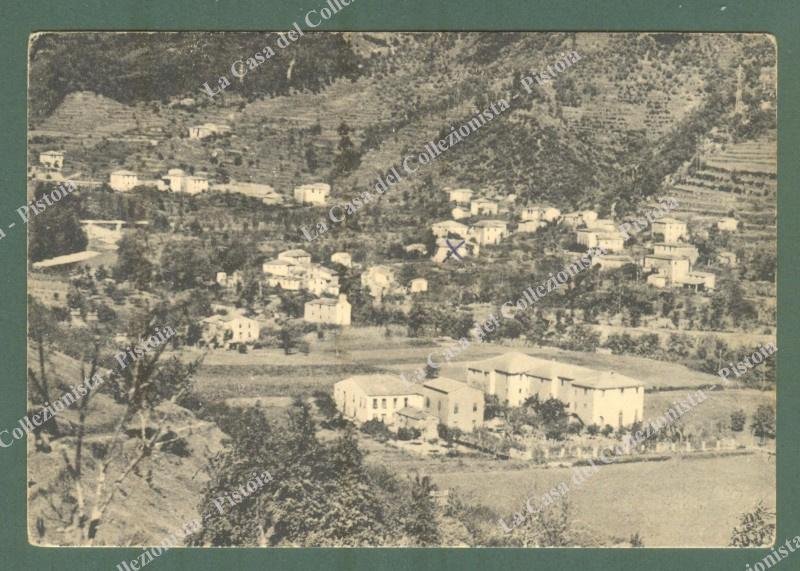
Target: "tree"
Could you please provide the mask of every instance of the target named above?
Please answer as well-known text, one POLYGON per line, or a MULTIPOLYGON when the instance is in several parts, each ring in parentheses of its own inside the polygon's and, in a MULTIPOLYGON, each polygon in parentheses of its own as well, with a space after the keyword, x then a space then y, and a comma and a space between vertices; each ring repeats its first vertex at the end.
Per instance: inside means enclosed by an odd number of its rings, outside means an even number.
MULTIPOLYGON (((30 260, 34 262, 42 260, 85 250, 89 240, 79 222, 79 197, 72 193, 65 195, 59 202, 53 202, 44 210, 35 215, 32 208, 28 212, 28 237, 29 241, 28 250, 30 260)), ((53 183, 40 183, 34 193, 34 202, 43 200, 44 195, 49 197, 56 188, 53 183)))
POLYGON ((272 477, 265 488, 222 514, 211 512, 211 517, 203 519, 203 528, 188 541, 189 545, 308 546, 343 546, 384 545, 391 541, 390 528, 396 532, 400 527, 389 520, 387 508, 378 489, 369 478, 353 430, 348 430, 334 442, 323 444, 316 439, 315 428, 308 405, 296 398, 288 410, 288 421, 279 431, 273 430, 260 409, 235 410, 220 427, 230 426, 231 449, 210 465, 211 479, 204 493, 203 507, 243 482, 254 473, 268 471, 272 477))
POLYGON ((730 414, 730 427, 731 431, 736 432, 742 432, 744 429, 746 421, 746 415, 744 410, 740 409, 730 414))
POLYGON ((199 238, 181 241, 171 241, 166 243, 162 251, 159 263, 160 267, 161 279, 171 288, 181 290, 201 286, 212 277, 211 262, 199 238))
POLYGON ((770 405, 764 404, 758 406, 751 420, 751 429, 754 435, 760 437, 762 445, 768 439, 775 439, 775 409, 770 405))
MULTIPOLYGON (((159 360, 167 344, 161 343, 153 346, 152 350, 128 361, 125 367, 111 371, 105 380, 98 365, 102 338, 97 336, 84 354, 90 357, 80 359, 81 366, 79 382, 86 390, 80 392, 75 406, 78 412, 74 443, 61 448, 64 470, 64 490, 60 506, 53 505, 54 518, 60 518, 66 532, 74 535, 75 545, 94 545, 110 507, 120 493, 125 493, 125 483, 132 474, 137 473, 142 467, 172 442, 165 437, 170 419, 159 405, 168 400, 174 403, 181 397, 181 391, 172 391, 170 398, 164 398, 163 386, 166 381, 159 360), (107 391, 118 395, 122 410, 103 448, 102 458, 88 461, 84 454, 87 449, 87 418, 98 407, 90 405, 99 393, 107 391), (84 379, 94 379, 93 384, 86 383, 84 379)), ((140 328, 138 338, 152 338, 167 314, 169 308, 160 306, 150 314, 133 317, 132 327, 140 328)))
POLYGON ((537 397, 533 403, 532 403, 540 424, 544 429, 546 437, 555 440, 563 440, 567 433, 568 429, 569 417, 566 411, 566 404, 562 401, 552 397, 540 403, 537 397))
POLYGON ((139 289, 146 289, 150 287, 153 270, 153 265, 148 258, 148 246, 144 236, 140 233, 134 234, 124 234, 117 244, 117 261, 112 271, 113 278, 118 282, 130 281, 139 289))
POLYGON ((404 528, 407 534, 414 539, 419 546, 438 546, 440 534, 436 516, 436 504, 431 494, 437 489, 428 476, 421 477, 417 473, 411 484, 411 503, 407 511, 404 528))
POLYGON ((762 501, 759 501, 754 510, 750 512, 742 514, 740 518, 740 524, 733 529, 729 546, 735 547, 761 547, 769 545, 773 542, 775 535, 775 530, 774 513, 769 510, 764 506, 762 501))
POLYGON ((340 139, 337 148, 337 153, 334 158, 334 173, 338 176, 346 175, 359 166, 360 160, 360 156, 349 136, 350 132, 350 128, 343 120, 337 129, 340 139))

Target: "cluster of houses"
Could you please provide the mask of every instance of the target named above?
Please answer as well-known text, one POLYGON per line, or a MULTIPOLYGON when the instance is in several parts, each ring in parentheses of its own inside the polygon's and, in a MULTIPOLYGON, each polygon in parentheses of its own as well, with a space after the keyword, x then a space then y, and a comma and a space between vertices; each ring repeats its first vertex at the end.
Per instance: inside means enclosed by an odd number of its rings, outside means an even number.
POLYGON ((398 279, 396 270, 393 267, 385 265, 376 265, 370 267, 361 274, 361 284, 363 288, 367 289, 376 301, 380 302, 385 296, 413 294, 426 292, 428 289, 428 283, 426 279, 420 277, 412 279, 407 286, 403 286, 398 279))
POLYGON ((688 240, 689 236, 686 222, 671 218, 663 218, 653 222, 651 226, 651 233, 654 240, 652 253, 644 257, 643 266, 644 270, 652 272, 647 277, 647 283, 659 288, 672 287, 681 287, 701 291, 714 290, 716 283, 716 277, 713 273, 694 270, 693 267, 697 260, 699 255, 697 248, 684 240, 688 240))
MULTIPOLYGON (((267 285, 290 291, 306 290, 319 298, 306 303, 304 309, 304 320, 313 323, 347 326, 351 325, 351 307, 345 295, 340 294, 339 279, 337 272, 320 264, 312 263, 311 254, 301 249, 293 249, 279 253, 277 258, 263 263, 262 269, 267 285)), ((339 263, 344 261, 347 266, 351 261, 348 253, 337 253, 332 256, 332 261, 339 263)))
POLYGON ((168 170, 167 174, 155 180, 140 179, 137 173, 124 169, 113 171, 109 176, 109 185, 114 191, 127 192, 138 186, 152 186, 162 191, 180 192, 190 194, 196 194, 207 191, 209 187, 208 173, 202 172, 193 174, 185 173, 182 169, 174 168, 168 170))
POLYGON ((254 343, 259 339, 260 331, 260 325, 257 320, 246 317, 241 310, 226 309, 224 314, 216 314, 202 320, 202 338, 206 345, 229 348, 232 344, 246 345, 254 343))
POLYGON ((484 425, 484 394, 497 396, 500 401, 512 406, 519 406, 531 397, 538 396, 541 401, 553 398, 563 401, 569 414, 585 425, 624 427, 643 420, 644 410, 644 383, 612 371, 603 371, 536 358, 517 352, 510 352, 499 356, 467 365, 467 383, 447 378, 428 379, 418 385, 390 375, 357 375, 338 382, 334 385, 334 399, 340 412, 346 417, 362 422, 377 420, 396 430, 402 428, 417 428, 425 438, 435 436, 438 423, 467 432, 484 425))

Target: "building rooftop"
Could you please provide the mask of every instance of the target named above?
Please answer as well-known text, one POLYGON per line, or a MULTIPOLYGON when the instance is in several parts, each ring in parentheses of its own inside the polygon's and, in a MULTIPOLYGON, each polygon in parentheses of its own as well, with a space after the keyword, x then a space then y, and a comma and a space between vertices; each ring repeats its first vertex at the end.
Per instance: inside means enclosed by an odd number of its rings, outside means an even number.
POLYGON ((319 298, 306 302, 306 305, 314 305, 335 306, 338 304, 339 300, 335 298, 319 298))
POLYGON ((302 249, 292 249, 279 253, 283 256, 300 257, 310 257, 311 254, 302 249))
POLYGON ((351 380, 356 384, 369 396, 408 395, 420 394, 418 386, 403 380, 396 376, 384 374, 375 374, 371 375, 356 375, 343 380, 351 380))
POLYGON ((644 383, 629 377, 611 371, 605 372, 594 371, 590 369, 583 369, 592 373, 592 374, 586 377, 581 377, 573 380, 572 385, 575 387, 580 387, 596 389, 611 389, 635 387, 643 387, 644 383))
POLYGON ((686 256, 674 254, 649 254, 645 256, 645 259, 652 258, 656 259, 669 260, 689 260, 686 256))
POLYGON ((82 262, 93 258, 100 254, 99 252, 91 251, 84 251, 60 256, 33 263, 33 269, 48 268, 82 262))
POLYGON ((507 227, 507 223, 505 221, 497 220, 482 220, 473 225, 479 227, 493 227, 497 228, 500 227, 504 228, 507 227))
POLYGON ((431 414, 417 408, 408 406, 398 410, 396 414, 417 420, 423 420, 429 418, 437 418, 431 414))
POLYGON ((424 387, 444 393, 451 393, 468 388, 472 388, 468 384, 445 377, 441 377, 433 379, 428 379, 422 383, 424 387))
POLYGON ((526 374, 540 378, 551 379, 559 378, 571 380, 573 385, 591 388, 621 388, 631 386, 644 386, 641 382, 626 376, 611 372, 598 371, 585 367, 532 357, 518 352, 510 352, 502 355, 472 364, 469 368, 482 370, 491 369, 511 374, 526 374))

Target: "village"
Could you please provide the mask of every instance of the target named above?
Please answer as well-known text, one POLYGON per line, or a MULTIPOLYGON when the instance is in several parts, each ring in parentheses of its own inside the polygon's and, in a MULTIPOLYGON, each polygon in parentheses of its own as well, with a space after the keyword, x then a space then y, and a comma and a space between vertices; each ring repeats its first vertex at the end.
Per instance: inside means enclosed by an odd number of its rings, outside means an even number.
MULTIPOLYGON (((264 98, 231 85, 211 97, 189 91, 127 102, 88 89, 72 91, 30 123, 28 204, 59 184, 75 189, 29 221, 29 364, 33 399, 46 400, 39 378, 54 378, 50 392, 67 383, 58 369, 73 371, 138 347, 151 324, 174 331, 149 369, 142 365, 104 393, 88 437, 101 440, 138 376, 152 374, 159 388, 137 399, 165 416, 168 433, 180 444, 157 474, 176 472, 183 494, 212 499, 233 465, 211 461, 215 454, 239 455, 256 437, 292 463, 305 450, 317 450, 320 464, 346 457, 358 465, 354 479, 388 497, 430 497, 430 520, 457 523, 451 545, 522 546, 529 538, 496 523, 519 510, 530 493, 552 487, 577 467, 597 464, 611 448, 616 458, 565 499, 588 536, 574 535, 570 544, 632 547, 641 532, 649 546, 726 544, 733 527, 758 499, 774 506, 776 363, 771 355, 742 374, 730 375, 733 364, 776 344, 776 134, 768 118, 774 110, 774 76, 760 40, 717 46, 696 38, 683 48, 695 58, 726 57, 721 69, 688 66, 686 83, 655 96, 641 81, 595 81, 600 64, 625 41, 633 52, 614 64, 624 71, 635 61, 650 82, 673 86, 663 69, 684 70, 667 42, 574 34, 558 39, 563 51, 581 53, 581 63, 530 89, 530 100, 498 115, 420 172, 394 177, 390 190, 368 201, 360 198, 401 159, 523 85, 522 72, 536 68, 511 46, 497 51, 515 67, 483 66, 483 55, 465 72, 480 82, 454 81, 450 67, 436 63, 438 80, 426 77, 426 59, 412 55, 439 49, 424 36, 391 34, 325 36, 321 45, 353 57, 352 65, 313 88, 293 86, 264 98), (680 501, 658 522, 641 514, 660 510, 666 498, 681 498, 692 481, 695 526, 687 527, 680 501), (744 490, 736 502, 723 501, 729 486, 744 490), (188 478, 210 466, 211 480, 188 478)), ((81 438, 81 416, 71 413, 33 447, 40 470, 57 443, 81 438)), ((114 522, 112 532, 134 543, 152 532, 142 523, 132 532, 114 522)), ((275 539, 276 544, 306 545, 325 534, 320 531, 275 539)), ((157 425, 135 426, 131 418, 123 426, 129 446, 157 425)), ((479 49, 480 34, 452 40, 459 50, 479 49)), ((285 62, 272 59, 246 75, 250 82, 285 62)), ((226 545, 209 525, 198 544, 226 545)), ((147 498, 148 474, 143 471, 135 487, 138 499, 147 498)), ((296 477, 270 466, 271 486, 296 477)), ((352 544, 374 545, 382 536, 368 534, 352 544)), ((56 527, 40 535, 69 544, 56 527)), ((42 495, 36 495, 36 509, 51 512, 42 495)), ((322 545, 348 543, 332 533, 322 545)), ((304 70, 282 69, 281 82, 304 70)), ((319 474, 345 473, 327 466, 319 474)))

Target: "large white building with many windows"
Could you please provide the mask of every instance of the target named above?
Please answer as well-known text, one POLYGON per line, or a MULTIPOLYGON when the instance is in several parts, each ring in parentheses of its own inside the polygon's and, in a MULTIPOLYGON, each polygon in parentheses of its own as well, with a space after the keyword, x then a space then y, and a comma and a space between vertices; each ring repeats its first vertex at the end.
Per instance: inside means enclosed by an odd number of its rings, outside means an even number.
POLYGON ((609 371, 600 371, 550 360, 536 358, 517 352, 510 352, 499 356, 469 365, 467 369, 467 382, 473 386, 481 387, 486 394, 494 395, 511 406, 519 406, 531 397, 538 396, 540 400, 555 398, 565 403, 568 411, 578 416, 584 424, 624 426, 643 420, 644 384, 632 378, 609 371))

